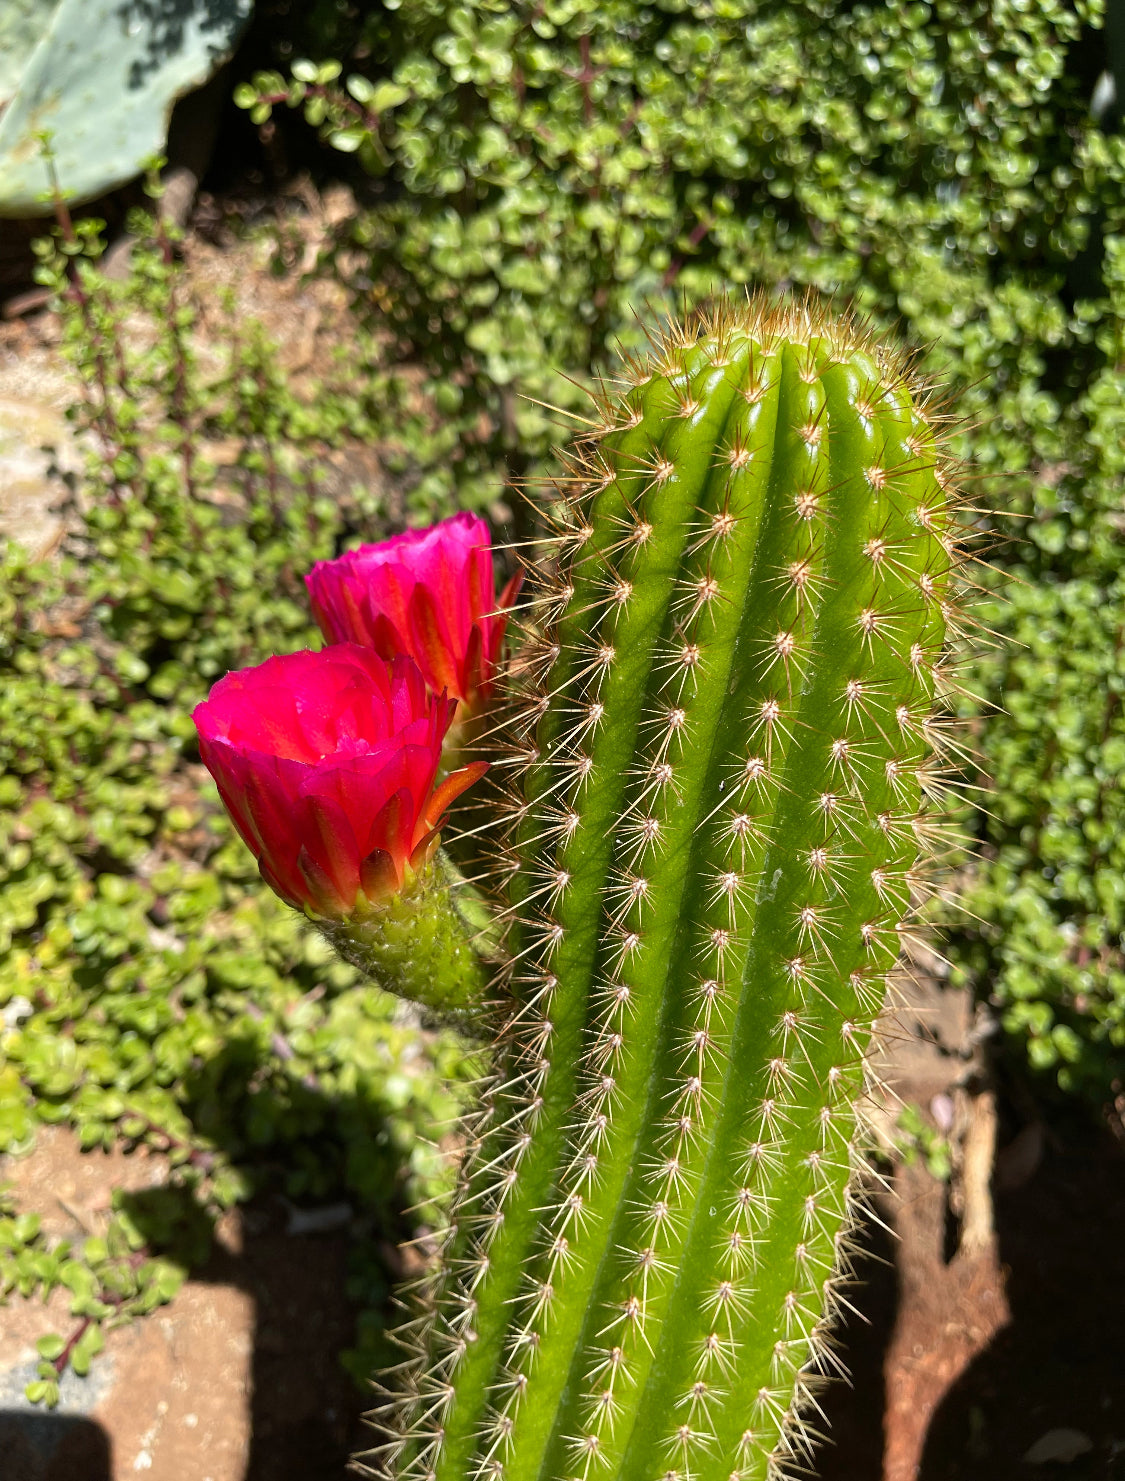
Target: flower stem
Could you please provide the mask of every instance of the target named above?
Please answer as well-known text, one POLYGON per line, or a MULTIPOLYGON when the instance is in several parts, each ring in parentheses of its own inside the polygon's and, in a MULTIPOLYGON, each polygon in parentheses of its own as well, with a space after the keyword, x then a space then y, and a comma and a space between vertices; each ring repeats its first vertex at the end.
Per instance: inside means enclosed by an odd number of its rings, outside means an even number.
POLYGON ((444 853, 440 851, 419 872, 409 871, 403 887, 395 896, 369 905, 346 921, 317 920, 317 926, 340 954, 382 988, 442 1014, 478 1013, 489 996, 487 959, 496 955, 493 924, 487 906, 444 853))

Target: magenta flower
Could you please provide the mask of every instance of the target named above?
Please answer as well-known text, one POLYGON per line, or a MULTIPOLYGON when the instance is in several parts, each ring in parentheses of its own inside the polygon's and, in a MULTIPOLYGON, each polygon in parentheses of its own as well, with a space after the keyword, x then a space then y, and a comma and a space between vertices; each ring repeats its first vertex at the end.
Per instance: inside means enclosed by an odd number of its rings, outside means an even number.
POLYGON ((258 861, 263 878, 287 903, 316 916, 339 920, 401 889, 408 871, 418 871, 436 850, 443 811, 487 769, 482 762, 455 772, 436 785, 443 741, 456 707, 451 698, 430 696, 416 664, 403 656, 389 664, 365 648, 343 643, 319 652, 296 652, 225 676, 193 713, 202 755, 236 827, 258 861))
POLYGON ((445 691, 471 710, 486 702, 492 692, 510 606, 514 603, 521 579, 515 576, 496 599, 488 526, 481 518, 462 512, 425 530, 410 530, 378 544, 365 545, 334 560, 318 562, 306 578, 313 613, 329 643, 356 642, 372 648, 386 660, 405 653, 414 659, 435 695, 445 691))

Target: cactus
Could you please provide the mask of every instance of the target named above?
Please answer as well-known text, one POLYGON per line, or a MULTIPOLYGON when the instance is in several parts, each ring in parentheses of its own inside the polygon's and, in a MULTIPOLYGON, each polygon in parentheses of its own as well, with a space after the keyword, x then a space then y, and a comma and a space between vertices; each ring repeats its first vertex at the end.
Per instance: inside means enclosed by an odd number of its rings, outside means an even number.
POLYGON ((626 364, 624 390, 598 398, 598 417, 557 483, 557 554, 531 600, 510 761, 523 776, 504 855, 510 917, 504 985, 512 1003, 491 1082, 470 1127, 442 1257, 421 1284, 381 1421, 386 1441, 370 1457, 386 1471, 423 1481, 694 1478, 751 1481, 808 1461, 816 1435, 816 1383, 834 1364, 830 1330, 853 1222, 866 1058, 915 892, 918 857, 933 836, 923 805, 940 785, 938 700, 947 643, 948 597, 957 556, 949 473, 927 394, 905 358, 853 321, 755 302, 695 319, 626 364))

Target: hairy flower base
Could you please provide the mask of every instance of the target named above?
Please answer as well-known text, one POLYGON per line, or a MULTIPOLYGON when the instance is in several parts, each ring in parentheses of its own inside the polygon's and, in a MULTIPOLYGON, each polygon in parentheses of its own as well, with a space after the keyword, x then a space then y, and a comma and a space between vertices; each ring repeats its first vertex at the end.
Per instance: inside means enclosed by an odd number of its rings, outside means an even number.
POLYGON ((487 985, 490 974, 480 958, 491 954, 489 919, 485 906, 477 901, 444 854, 439 851, 418 870, 407 866, 400 891, 377 902, 368 902, 346 921, 314 919, 316 925, 338 954, 364 972, 377 986, 442 1014, 477 1013, 488 996, 487 985))

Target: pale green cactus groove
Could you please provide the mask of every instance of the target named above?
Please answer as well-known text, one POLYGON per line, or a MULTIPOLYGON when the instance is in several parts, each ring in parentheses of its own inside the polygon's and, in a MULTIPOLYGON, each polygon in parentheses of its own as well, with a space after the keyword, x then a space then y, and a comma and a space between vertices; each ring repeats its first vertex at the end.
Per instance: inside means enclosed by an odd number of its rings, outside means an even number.
POLYGON ((507 988, 515 1005, 498 1051, 498 1073, 471 1128, 442 1261, 423 1283, 402 1369, 388 1381, 387 1436, 375 1463, 415 1481, 758 1481, 807 1464, 817 1435, 815 1389, 833 1363, 834 1281, 846 1264, 868 1046, 887 993, 932 827, 925 804, 940 787, 940 720, 958 522, 935 415, 904 357, 855 324, 808 306, 751 304, 693 320, 624 368, 624 388, 601 405, 602 422, 571 457, 556 561, 529 606, 534 633, 518 658, 521 794, 511 830, 507 988))

